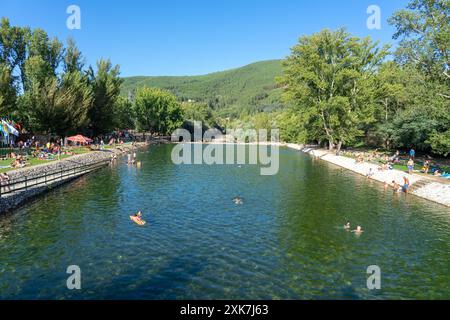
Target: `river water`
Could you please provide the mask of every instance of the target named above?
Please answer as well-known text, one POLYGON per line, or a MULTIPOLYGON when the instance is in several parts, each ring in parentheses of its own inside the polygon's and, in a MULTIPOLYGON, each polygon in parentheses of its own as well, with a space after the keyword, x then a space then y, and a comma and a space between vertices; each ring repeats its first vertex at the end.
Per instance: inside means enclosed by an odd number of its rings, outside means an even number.
POLYGON ((106 168, 52 191, 10 214, 0 217, 0 299, 450 299, 450 209, 412 196, 394 195, 377 183, 295 151, 280 149, 280 172, 274 176, 261 176, 259 166, 247 165, 174 165, 171 161, 172 145, 156 146, 138 154, 142 168, 128 167, 122 159, 116 166, 106 168), (77 264, 81 270, 81 290, 68 290, 66 268, 77 264), (367 289, 367 267, 375 264, 381 269, 381 290, 367 289), (147 225, 140 227, 130 221, 129 215, 142 209, 147 225), (365 231, 360 237, 342 228, 347 221, 363 227, 365 231), (232 200, 236 195, 243 198, 244 204, 238 207, 232 200))

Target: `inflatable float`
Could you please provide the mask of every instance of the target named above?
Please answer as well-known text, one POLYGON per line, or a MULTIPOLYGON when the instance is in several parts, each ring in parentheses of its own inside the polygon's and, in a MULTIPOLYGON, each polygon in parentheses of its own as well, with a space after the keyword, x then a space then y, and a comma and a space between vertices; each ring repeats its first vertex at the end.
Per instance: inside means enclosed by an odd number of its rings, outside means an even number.
POLYGON ((141 226, 145 225, 147 223, 143 220, 141 220, 137 218, 137 217, 133 215, 134 216, 130 216, 130 219, 137 224, 141 226))

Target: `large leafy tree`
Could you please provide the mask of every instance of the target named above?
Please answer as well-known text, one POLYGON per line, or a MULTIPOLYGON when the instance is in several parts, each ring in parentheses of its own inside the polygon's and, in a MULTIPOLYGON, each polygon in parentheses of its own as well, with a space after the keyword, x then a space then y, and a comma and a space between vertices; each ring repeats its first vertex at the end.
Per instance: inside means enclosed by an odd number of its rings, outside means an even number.
POLYGON ((110 61, 101 59, 97 64, 97 69, 96 74, 92 68, 90 68, 89 72, 91 84, 93 89, 94 98, 92 107, 89 112, 89 118, 91 122, 91 127, 94 134, 100 134, 105 133, 114 129, 114 121, 115 107, 118 102, 118 98, 120 93, 120 88, 123 80, 119 77, 120 73, 120 69, 118 65, 113 67, 110 61))
POLYGON ((398 29, 394 35, 394 39, 401 39, 400 45, 396 54, 398 62, 413 64, 425 74, 436 80, 448 83, 446 88, 441 88, 446 91, 439 93, 443 96, 450 97, 448 84, 450 80, 450 1, 446 0, 411 0, 406 9, 396 12, 388 21, 398 29))
POLYGON ((114 112, 114 127, 117 129, 130 129, 135 127, 133 111, 132 106, 132 102, 128 99, 124 97, 120 96, 119 97, 115 105, 114 112))
POLYGON ((420 85, 409 85, 408 88, 414 98, 407 109, 396 120, 397 128, 408 127, 414 132, 420 131, 419 139, 410 141, 411 144, 416 144, 425 150, 431 147, 434 152, 446 155, 450 152, 446 148, 450 143, 449 139, 450 133, 450 11, 450 0, 411 0, 406 9, 396 12, 390 19, 390 23, 396 27, 397 31, 394 35, 394 39, 401 39, 400 45, 396 53, 396 61, 403 66, 416 69, 419 73, 420 85))
POLYGON ((183 123, 183 116, 181 107, 175 96, 171 93, 160 89, 144 87, 137 90, 133 106, 133 110, 135 115, 138 129, 141 130, 165 135, 170 134, 176 129, 180 128, 183 123))
POLYGON ((314 134, 313 139, 317 141, 327 140, 330 150, 336 146, 339 150, 343 144, 353 142, 358 137, 364 135, 364 126, 374 121, 375 106, 374 75, 377 68, 388 53, 386 47, 380 48, 368 38, 361 39, 353 36, 341 29, 336 31, 324 30, 311 36, 303 36, 297 45, 292 48, 292 52, 284 64, 286 72, 280 82, 285 86, 285 99, 295 105, 296 110, 302 114, 303 122, 298 124, 314 134))
POLYGON ((0 22, 0 62, 9 68, 9 72, 13 78, 15 88, 19 88, 18 81, 23 85, 25 82, 25 62, 27 58, 27 48, 31 32, 30 32, 29 28, 23 28, 12 26, 7 18, 2 18, 0 22))
POLYGON ((12 73, 8 65, 4 63, 0 63, 0 114, 11 114, 14 110, 16 102, 16 90, 12 73))

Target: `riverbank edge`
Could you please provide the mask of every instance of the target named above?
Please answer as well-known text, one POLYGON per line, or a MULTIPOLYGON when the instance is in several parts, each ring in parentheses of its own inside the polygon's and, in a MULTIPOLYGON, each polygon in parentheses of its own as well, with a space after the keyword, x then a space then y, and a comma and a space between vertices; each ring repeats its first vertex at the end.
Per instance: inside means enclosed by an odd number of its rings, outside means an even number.
POLYGON ((403 186, 403 177, 407 177, 410 182, 410 194, 450 208, 450 184, 442 183, 430 178, 414 174, 410 176, 408 173, 395 169, 382 172, 378 170, 379 166, 375 164, 367 163, 356 164, 355 160, 351 158, 343 156, 338 156, 334 153, 328 150, 294 143, 270 142, 252 142, 248 143, 232 142, 192 142, 189 144, 221 144, 225 145, 229 144, 273 146, 284 147, 305 153, 315 158, 332 164, 348 170, 352 172, 366 177, 371 168, 373 173, 368 179, 374 180, 383 184, 388 183, 392 188, 392 180, 403 186))
POLYGON ((297 144, 285 144, 281 143, 277 146, 284 146, 308 154, 314 158, 322 160, 353 172, 362 176, 366 176, 370 169, 372 169, 373 175, 368 178, 384 184, 387 183, 392 187, 392 181, 396 181, 399 185, 403 185, 403 177, 407 177, 410 181, 410 194, 445 206, 450 208, 450 184, 441 183, 436 181, 433 179, 413 174, 411 175, 405 172, 395 169, 382 172, 378 170, 379 166, 375 164, 367 163, 356 164, 355 160, 351 158, 342 156, 338 156, 328 150, 315 148, 297 144))
MULTIPOLYGON (((117 156, 142 149, 154 143, 150 142, 140 142, 133 145, 128 144, 117 146, 111 149, 99 151, 94 151, 87 153, 73 156, 62 160, 11 171, 8 174, 11 180, 26 176, 32 179, 40 178, 48 172, 58 169, 70 168, 74 166, 74 164, 81 165, 93 165, 105 160, 105 164, 112 159, 114 155, 117 156)), ((25 202, 59 186, 74 180, 101 168, 98 166, 92 170, 74 177, 68 177, 66 180, 58 181, 50 185, 45 185, 25 190, 14 195, 0 198, 0 215, 11 211, 25 204, 25 202)))

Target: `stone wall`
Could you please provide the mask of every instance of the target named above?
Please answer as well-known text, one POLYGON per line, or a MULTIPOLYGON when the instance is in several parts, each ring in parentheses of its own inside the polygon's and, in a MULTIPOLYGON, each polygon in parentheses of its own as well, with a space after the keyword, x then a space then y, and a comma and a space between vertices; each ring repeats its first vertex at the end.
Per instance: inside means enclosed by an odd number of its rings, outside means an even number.
POLYGON ((17 191, 12 194, 5 194, 0 197, 0 214, 13 209, 23 204, 26 200, 36 196, 56 187, 102 167, 101 163, 108 164, 111 159, 114 155, 118 156, 122 154, 134 151, 146 146, 146 143, 136 143, 134 147, 129 144, 120 146, 113 149, 92 152, 75 156, 59 161, 53 161, 48 163, 27 168, 20 169, 8 172, 10 178, 10 182, 19 181, 23 180, 25 177, 30 180, 43 177, 54 172, 66 172, 77 167, 85 166, 85 170, 76 174, 69 176, 46 185, 40 185, 35 187, 31 187, 26 190, 17 191))

